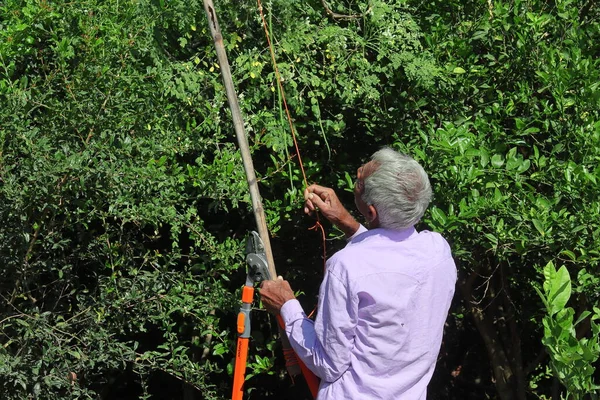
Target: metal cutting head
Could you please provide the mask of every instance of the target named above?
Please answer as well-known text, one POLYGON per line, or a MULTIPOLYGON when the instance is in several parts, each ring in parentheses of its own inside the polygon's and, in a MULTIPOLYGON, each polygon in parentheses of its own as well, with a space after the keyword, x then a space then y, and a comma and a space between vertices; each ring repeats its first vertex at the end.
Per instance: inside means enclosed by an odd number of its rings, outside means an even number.
POLYGON ((268 268, 268 265, 263 243, 258 233, 254 231, 251 231, 246 243, 246 260, 248 267, 247 283, 254 284, 259 283, 265 280, 270 280, 271 278, 268 268))

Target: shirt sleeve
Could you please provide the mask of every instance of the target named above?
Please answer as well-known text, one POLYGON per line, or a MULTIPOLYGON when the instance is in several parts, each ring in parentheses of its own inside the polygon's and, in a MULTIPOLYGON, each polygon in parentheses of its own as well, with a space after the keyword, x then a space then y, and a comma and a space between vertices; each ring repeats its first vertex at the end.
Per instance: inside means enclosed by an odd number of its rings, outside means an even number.
POLYGON ((339 278, 328 271, 321 286, 319 299, 318 314, 315 322, 307 318, 297 300, 291 300, 285 303, 281 310, 281 315, 285 324, 285 329, 291 344, 296 353, 309 369, 326 382, 332 382, 338 379, 349 367, 351 363, 351 353, 354 343, 355 329, 357 321, 357 305, 351 297, 347 287, 339 278))
POLYGON ((361 223, 358 229, 351 237, 347 238, 348 243, 349 242, 356 237, 361 234, 368 231, 368 229, 363 225, 361 223))

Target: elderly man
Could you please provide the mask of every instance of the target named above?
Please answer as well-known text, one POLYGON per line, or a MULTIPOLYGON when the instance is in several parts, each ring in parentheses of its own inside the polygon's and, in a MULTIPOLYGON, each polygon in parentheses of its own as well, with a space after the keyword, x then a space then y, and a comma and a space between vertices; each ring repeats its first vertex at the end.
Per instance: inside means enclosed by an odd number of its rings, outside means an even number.
POLYGON ((326 274, 320 288, 318 314, 314 323, 307 318, 288 283, 283 280, 263 282, 261 290, 262 301, 270 312, 280 313, 285 323, 285 330, 296 353, 321 380, 318 400, 380 399, 391 400, 426 400, 427 386, 433 373, 442 340, 443 329, 456 284, 456 268, 448 244, 440 234, 427 231, 416 232, 414 226, 422 217, 431 199, 431 189, 427 174, 414 159, 385 147, 373 155, 372 160, 358 169, 354 191, 356 206, 367 222, 369 230, 357 222, 341 204, 332 189, 312 184, 305 192, 305 212, 309 213, 318 208, 324 216, 341 229, 349 239, 348 244, 328 260, 326 274))

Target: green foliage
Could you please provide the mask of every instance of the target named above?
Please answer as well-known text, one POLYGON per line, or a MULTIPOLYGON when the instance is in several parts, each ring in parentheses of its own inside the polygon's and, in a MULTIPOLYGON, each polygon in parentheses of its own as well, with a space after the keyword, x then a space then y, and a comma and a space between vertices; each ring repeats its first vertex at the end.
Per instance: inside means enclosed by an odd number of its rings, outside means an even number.
POLYGON ((597 399, 600 392, 600 387, 594 383, 593 375, 595 370, 594 366, 600 355, 600 325, 594 321, 600 319, 600 308, 594 307, 594 313, 586 310, 581 313, 577 321, 573 322, 575 312, 573 308, 566 306, 571 296, 571 281, 568 270, 563 266, 557 271, 551 261, 544 268, 543 294, 539 289, 535 288, 546 307, 547 315, 543 318, 544 334, 543 342, 551 358, 551 363, 554 373, 568 390, 566 398, 581 399, 588 397, 597 399), (575 327, 590 316, 591 338, 578 338, 575 327))
MULTIPOLYGON (((211 346, 221 343, 231 348, 231 339, 214 310, 228 311, 235 305, 226 278, 240 267, 241 245, 237 239, 217 234, 211 224, 216 212, 246 199, 239 158, 219 127, 223 96, 205 96, 220 84, 218 74, 200 75, 178 49, 166 51, 166 39, 187 34, 195 20, 204 21, 202 3, 161 7, 146 3, 92 2, 68 4, 11 1, 2 6, 0 97, 2 101, 0 137, 2 142, 0 209, 5 228, 0 232, 2 247, 2 336, 0 385, 7 398, 90 398, 118 396, 118 390, 148 398, 150 380, 174 378, 215 398, 226 363, 212 357, 211 346), (140 383, 131 389, 130 374, 140 383)), ((202 44, 211 50, 208 39, 202 44)))
MULTIPOLYGON (((131 398, 202 396, 207 399, 228 397, 235 336, 233 328, 244 271, 241 241, 254 226, 241 160, 235 146, 226 97, 201 1, 79 1, 7 0, 0 7, 0 296, 0 389, 7 399, 131 398)), ((438 364, 442 381, 432 383, 431 398, 493 398, 494 389, 473 383, 495 381, 498 398, 549 394, 544 364, 529 372, 522 366, 537 358, 536 347, 544 333, 538 324, 540 303, 533 289, 549 260, 559 260, 577 280, 573 282, 574 315, 599 304, 600 210, 597 193, 600 176, 599 20, 594 2, 569 0, 369 1, 327 2, 335 13, 362 15, 358 19, 331 19, 319 1, 297 2, 274 0, 262 2, 309 181, 339 187, 340 196, 350 204, 353 172, 376 148, 387 144, 412 154, 424 164, 435 187, 435 200, 421 227, 441 231, 450 241, 460 269, 457 309, 446 334, 447 354, 438 364), (462 389, 449 377, 458 365, 464 365, 460 378, 469 381, 477 392, 462 389), (464 343, 486 343, 488 351, 464 349, 464 343), (473 360, 474 354, 491 354, 501 358, 473 360), (511 371, 510 379, 496 371, 511 371)), ((256 3, 225 0, 216 5, 261 188, 279 270, 306 294, 300 298, 310 308, 319 283, 322 261, 312 238, 303 237, 302 182, 256 3)), ((254 312, 248 387, 256 398, 290 398, 272 325, 265 313, 254 312)), ((590 314, 577 326, 588 324, 590 314)))
POLYGON ((541 376, 525 371, 527 362, 537 358, 535 342, 544 334, 535 323, 539 299, 531 289, 549 260, 560 260, 572 273, 583 277, 574 288, 580 308, 599 304, 598 281, 590 278, 598 274, 599 260, 600 205, 598 198, 600 124, 598 88, 600 63, 597 57, 599 26, 585 2, 504 1, 474 2, 435 2, 424 8, 415 2, 415 17, 426 34, 425 38, 444 71, 435 97, 426 92, 422 101, 415 102, 413 118, 396 131, 396 147, 414 155, 425 164, 435 188, 434 204, 424 221, 431 227, 445 234, 452 242, 453 252, 461 269, 459 288, 464 300, 458 314, 471 314, 489 353, 499 399, 521 398, 536 385, 540 396, 550 384, 532 384, 541 376))
MULTIPOLYGON (((9 0, 0 6, 0 185, 1 247, 0 388, 6 399, 152 397, 166 391, 179 398, 197 392, 207 399, 226 397, 235 337, 231 330, 243 273, 241 240, 253 225, 242 162, 234 144, 224 90, 201 1, 79 1, 68 3, 28 0, 9 0)), ((395 3, 374 2, 364 18, 341 25, 325 17, 320 9, 276 0, 265 4, 289 103, 295 115, 301 143, 310 151, 329 145, 328 152, 305 162, 310 177, 321 174, 320 161, 341 145, 348 112, 366 121, 382 112, 373 102, 403 78, 425 88, 434 83, 438 70, 421 44, 419 26, 395 3)), ((291 142, 262 29, 255 4, 220 1, 218 12, 258 168, 271 230, 275 234, 284 222, 293 221, 301 195, 301 176, 288 151, 291 142)), ((269 330, 270 323, 259 313, 249 374, 279 376, 272 334, 260 340, 261 330, 269 330)))

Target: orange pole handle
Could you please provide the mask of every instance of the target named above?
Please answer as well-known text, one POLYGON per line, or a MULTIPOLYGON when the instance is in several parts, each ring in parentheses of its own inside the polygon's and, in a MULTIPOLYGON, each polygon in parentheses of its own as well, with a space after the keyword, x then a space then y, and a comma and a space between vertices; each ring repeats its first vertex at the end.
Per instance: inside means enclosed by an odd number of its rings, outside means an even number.
POLYGON ((243 396, 243 388, 245 380, 245 374, 247 362, 247 358, 249 342, 249 338, 238 338, 235 364, 234 371, 234 378, 233 385, 232 400, 242 400, 243 396))
POLYGON ((255 289, 251 286, 244 286, 242 290, 242 304, 238 314, 236 326, 238 335, 236 355, 234 370, 234 377, 232 393, 232 400, 242 400, 243 396, 243 388, 245 380, 245 375, 247 364, 247 360, 250 334, 251 330, 250 323, 250 313, 255 289))
MULTIPOLYGON (((318 398, 317 397, 320 381, 318 377, 307 367, 301 359, 295 354, 296 358, 309 389, 314 399, 318 398)), ((277 320, 279 325, 285 333, 285 325, 281 316, 277 314, 277 320)))
POLYGON ((318 377, 306 366, 302 360, 298 359, 298 362, 301 369, 306 382, 313 397, 315 399, 317 398, 320 381, 318 377))

